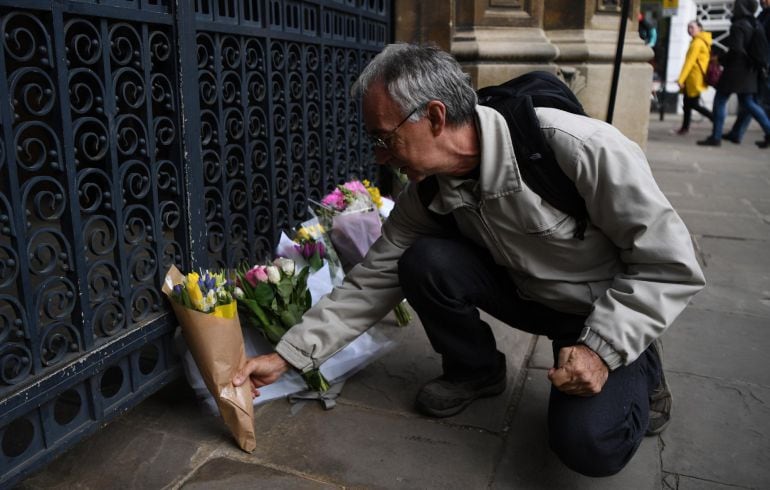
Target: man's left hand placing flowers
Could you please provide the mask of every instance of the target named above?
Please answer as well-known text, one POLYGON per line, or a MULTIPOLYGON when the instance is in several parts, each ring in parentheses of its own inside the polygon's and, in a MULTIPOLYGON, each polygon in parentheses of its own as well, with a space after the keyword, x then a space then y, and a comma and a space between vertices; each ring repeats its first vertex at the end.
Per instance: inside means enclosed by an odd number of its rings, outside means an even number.
POLYGON ((251 382, 251 389, 253 398, 259 396, 259 388, 273 383, 279 379, 285 372, 289 370, 290 366, 278 353, 271 353, 251 358, 238 370, 233 379, 233 383, 236 387, 241 385, 249 378, 251 382))

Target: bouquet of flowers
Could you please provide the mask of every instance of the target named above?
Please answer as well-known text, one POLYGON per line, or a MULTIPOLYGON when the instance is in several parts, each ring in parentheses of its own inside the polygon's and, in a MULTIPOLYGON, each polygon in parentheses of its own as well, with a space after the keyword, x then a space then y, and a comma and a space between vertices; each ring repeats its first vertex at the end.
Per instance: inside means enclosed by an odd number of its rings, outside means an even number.
MULTIPOLYGON (((280 256, 269 265, 258 265, 250 268, 242 267, 236 272, 240 289, 238 296, 238 302, 249 324, 258 328, 269 342, 275 347, 287 330, 300 321, 303 314, 311 307, 311 297, 307 284, 310 267, 303 267, 298 271, 294 260, 280 256)), ((329 389, 329 384, 319 370, 315 369, 302 374, 308 387, 316 391, 323 392, 329 389)), ((316 249, 311 255, 320 255, 320 250, 316 249)))
POLYGON ((233 375, 246 361, 241 327, 237 313, 237 297, 243 294, 235 284, 222 273, 203 271, 199 273, 193 272, 183 275, 175 266, 171 266, 166 275, 162 289, 169 299, 182 329, 182 333, 208 390, 215 400, 221 416, 242 449, 250 453, 257 447, 253 423, 253 408, 250 388, 247 383, 236 388, 232 383, 233 375))
POLYGON ((304 224, 298 229, 294 239, 295 244, 294 248, 308 264, 313 272, 317 272, 324 264, 329 248, 324 244, 323 237, 325 230, 321 224, 317 222, 304 224))
MULTIPOLYGON (((329 237, 340 258, 343 268, 348 271, 362 260, 374 242, 380 237, 382 222, 381 211, 384 207, 384 201, 378 188, 366 180, 353 180, 339 185, 331 192, 324 197, 315 212, 329 231, 329 237)), ((403 301, 394 310, 399 325, 403 326, 409 323, 411 316, 403 301)))
POLYGON ((330 240, 339 254, 343 267, 347 271, 362 260, 371 246, 381 234, 381 221, 378 204, 381 205, 382 199, 376 187, 371 186, 368 181, 353 180, 339 185, 322 199, 320 206, 316 211, 321 221, 329 231, 330 240), (378 197, 376 202, 373 196, 378 197))

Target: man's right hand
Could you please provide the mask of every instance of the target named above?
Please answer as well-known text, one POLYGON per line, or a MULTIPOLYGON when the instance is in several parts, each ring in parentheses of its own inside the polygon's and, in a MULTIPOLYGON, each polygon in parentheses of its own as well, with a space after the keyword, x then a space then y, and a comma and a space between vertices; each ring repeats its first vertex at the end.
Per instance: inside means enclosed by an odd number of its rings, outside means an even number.
POLYGON ((260 394, 258 388, 272 383, 278 380, 282 374, 289 370, 290 366, 279 354, 275 353, 268 354, 249 358, 244 365, 235 375, 232 381, 235 386, 240 386, 249 378, 251 382, 252 397, 256 397, 260 394))

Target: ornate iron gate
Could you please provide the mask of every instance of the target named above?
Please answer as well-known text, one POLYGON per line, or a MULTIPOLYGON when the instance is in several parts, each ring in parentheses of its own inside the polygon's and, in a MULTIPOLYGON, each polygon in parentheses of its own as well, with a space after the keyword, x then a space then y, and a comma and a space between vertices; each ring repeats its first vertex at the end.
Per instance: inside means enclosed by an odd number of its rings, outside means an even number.
POLYGON ((337 182, 350 177, 374 178, 370 148, 363 143, 357 103, 349 98, 349 87, 363 66, 389 39, 390 5, 384 0, 169 0, 0 0, 0 200, 0 486, 11 484, 160 388, 180 372, 171 346, 175 324, 159 293, 159 284, 169 264, 186 268, 231 266, 243 260, 258 261, 271 250, 279 234, 305 217, 308 199, 317 199, 337 182))

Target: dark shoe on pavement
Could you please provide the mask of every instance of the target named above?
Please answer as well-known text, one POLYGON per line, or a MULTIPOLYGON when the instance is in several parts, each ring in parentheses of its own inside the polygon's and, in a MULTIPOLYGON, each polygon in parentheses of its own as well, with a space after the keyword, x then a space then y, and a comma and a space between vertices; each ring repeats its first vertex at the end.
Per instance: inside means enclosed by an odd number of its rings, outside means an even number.
POLYGON ((662 342, 657 338, 650 347, 660 360, 661 370, 661 376, 659 384, 652 393, 649 398, 649 420, 646 435, 651 436, 659 434, 664 431, 671 419, 672 403, 672 395, 666 380, 662 362, 662 342))
POLYGON ((688 134, 689 130, 686 128, 679 128, 675 133, 675 134, 680 135, 684 135, 688 134))
POLYGON ((764 140, 761 140, 754 143, 761 149, 769 148, 770 146, 770 134, 767 135, 766 134, 764 140))
POLYGON ((724 135, 722 139, 727 140, 735 144, 740 144, 741 140, 736 136, 731 133, 728 133, 724 135))
POLYGON ((497 370, 492 373, 487 373, 471 378, 459 381, 451 380, 444 376, 439 377, 430 381, 423 386, 416 397, 416 407, 419 412, 434 417, 448 417, 459 413, 474 401, 479 398, 497 395, 505 391, 507 381, 505 356, 499 352, 499 364, 497 370))
POLYGON ((712 146, 717 147, 721 146, 721 141, 715 139, 711 137, 709 137, 703 140, 697 141, 697 145, 704 146, 712 146))

